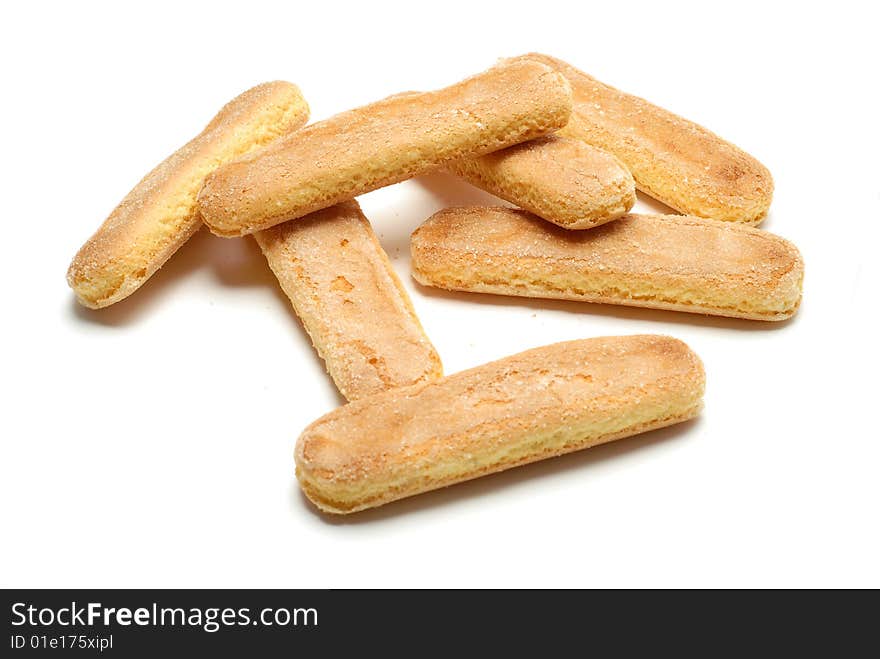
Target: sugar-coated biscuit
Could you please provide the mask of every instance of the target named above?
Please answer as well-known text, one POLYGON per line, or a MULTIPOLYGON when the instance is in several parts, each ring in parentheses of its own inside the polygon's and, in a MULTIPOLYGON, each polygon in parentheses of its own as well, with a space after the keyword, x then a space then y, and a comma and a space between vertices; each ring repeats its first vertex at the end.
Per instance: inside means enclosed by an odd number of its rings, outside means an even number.
POLYGON ((770 172, 758 160, 703 127, 639 98, 606 85, 563 61, 534 52, 513 61, 539 61, 564 74, 573 87, 574 105, 571 121, 560 134, 581 139, 616 155, 631 172, 639 189, 680 212, 720 220, 757 224, 765 218, 771 202, 774 186, 770 172))
POLYGON ((435 214, 414 232, 411 241, 413 277, 422 284, 453 290, 628 305, 779 322, 794 315, 800 303, 804 263, 795 245, 769 232, 744 225, 688 216, 630 215, 589 231, 573 232, 557 228, 524 211, 499 207, 448 208, 435 214))
POLYGON ((629 172, 616 157, 580 140, 550 135, 475 158, 457 160, 446 166, 449 171, 474 185, 539 216, 548 221, 568 229, 588 229, 618 218, 630 210, 635 202, 635 184, 629 172))
POLYGON ((136 290, 170 258, 202 224, 197 209, 197 196, 207 175, 219 166, 305 124, 308 119, 309 108, 298 88, 290 83, 279 81, 257 85, 226 104, 200 134, 157 166, 134 187, 75 256, 68 270, 67 279, 79 302, 91 308, 105 307, 125 298, 136 290))
POLYGON ((252 233, 355 197, 363 193, 413 177, 458 158, 481 155, 555 131, 568 121, 571 111, 571 92, 564 76, 541 64, 527 61, 502 64, 449 87, 433 92, 400 94, 319 122, 283 139, 267 149, 220 168, 208 179, 198 198, 203 219, 216 235, 237 236, 252 233))
POLYGON ((441 361, 422 328, 409 298, 357 202, 348 201, 314 213, 295 222, 290 222, 254 234, 270 266, 290 300, 340 392, 350 401, 392 388, 442 377, 441 361))
POLYGON ((706 379, 700 359, 681 341, 665 336, 643 335, 576 340, 537 348, 431 382, 396 389, 343 406, 312 423, 300 436, 295 451, 297 477, 306 496, 326 513, 350 513, 495 472, 684 421, 699 414, 706 379))

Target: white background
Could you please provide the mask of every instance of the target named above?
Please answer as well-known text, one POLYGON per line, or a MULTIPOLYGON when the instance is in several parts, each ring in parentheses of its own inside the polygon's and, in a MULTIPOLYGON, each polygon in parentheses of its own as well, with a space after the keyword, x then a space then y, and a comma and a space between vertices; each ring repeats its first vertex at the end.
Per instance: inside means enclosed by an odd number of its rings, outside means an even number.
MULTIPOLYGON (((400 586, 880 586, 880 444, 876 425, 878 240, 880 212, 876 18, 867 3, 834 2, 826 8, 778 3, 604 3, 504 2, 266 4, 250 1, 236 3, 111 5, 22 3, 2 10, 3 105, 2 412, 0 583, 5 586, 296 587, 400 586), (702 355, 709 376, 705 411, 698 421, 488 478, 341 520, 322 517, 301 497, 293 475, 292 448, 301 429, 341 402, 253 241, 199 234, 133 297, 103 312, 79 309, 65 283, 66 266, 79 246, 146 171, 200 130, 225 101, 257 82, 282 78, 300 84, 316 119, 399 91, 443 87, 507 57, 534 50, 556 55, 608 82, 703 124, 757 156, 775 174, 776 194, 766 228, 796 242, 807 265, 804 303, 795 320, 777 325, 603 306, 445 293, 418 287, 409 276, 408 236, 428 215, 447 205, 493 200, 448 176, 432 175, 360 198, 450 373, 538 345, 581 337, 652 332, 677 335, 702 355)), ((639 209, 663 208, 642 198, 639 209)))

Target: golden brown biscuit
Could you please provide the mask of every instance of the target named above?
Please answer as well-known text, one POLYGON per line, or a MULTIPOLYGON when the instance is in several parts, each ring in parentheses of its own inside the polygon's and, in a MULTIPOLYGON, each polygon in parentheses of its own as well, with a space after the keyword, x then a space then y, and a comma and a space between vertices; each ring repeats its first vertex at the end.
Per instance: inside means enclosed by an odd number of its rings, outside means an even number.
POLYGON ((520 62, 501 65, 439 91, 402 94, 333 117, 305 128, 262 151, 221 168, 209 177, 198 199, 205 223, 219 236, 237 236, 251 233, 417 175, 455 159, 487 153, 552 132, 567 123, 571 110, 571 93, 563 76, 536 62, 520 62))
POLYGON ((550 135, 479 157, 459 160, 447 165, 448 170, 480 188, 535 214, 544 219, 568 229, 588 229, 618 218, 631 209, 635 202, 635 186, 632 176, 617 158, 580 140, 550 135))
POLYGON ((533 52, 512 61, 539 61, 564 74, 573 86, 574 108, 571 120, 560 134, 581 139, 616 155, 632 173, 638 188, 680 212, 714 219, 757 224, 766 216, 772 197, 774 186, 770 171, 753 157, 706 129, 644 100, 604 84, 561 60, 533 52))
POLYGON ((297 477, 306 496, 327 513, 349 513, 524 464, 563 454, 693 418, 701 408, 705 377, 700 359, 681 341, 664 336, 643 335, 570 341, 534 349, 434 381, 393 390, 341 407, 309 425, 298 439, 295 455, 297 477))
POLYGON ((413 233, 411 244, 413 277, 422 284, 453 290, 628 305, 761 320, 779 321, 791 317, 800 305, 804 263, 796 246, 776 235, 740 224, 686 216, 630 215, 587 232, 572 232, 559 229, 524 211, 497 207, 448 208, 435 214, 413 233))
POLYGON ((357 202, 349 201, 314 213, 295 222, 290 222, 256 233, 255 237, 315 346, 340 392, 350 401, 395 387, 442 377, 442 367, 439 357, 423 330, 407 295, 357 202))
POLYGON ((67 274, 67 280, 81 304, 94 308, 106 307, 130 295, 164 264, 179 247, 201 226, 196 199, 206 176, 218 166, 305 124, 308 118, 308 105, 295 85, 280 81, 257 85, 226 104, 200 134, 157 166, 136 185, 74 257, 67 274))

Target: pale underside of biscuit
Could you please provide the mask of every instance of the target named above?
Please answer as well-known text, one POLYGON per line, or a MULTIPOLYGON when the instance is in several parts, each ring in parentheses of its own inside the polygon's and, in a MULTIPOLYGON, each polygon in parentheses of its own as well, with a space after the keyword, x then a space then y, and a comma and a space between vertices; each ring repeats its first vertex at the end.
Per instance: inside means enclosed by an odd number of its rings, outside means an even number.
POLYGON ((435 381, 393 390, 341 407, 308 426, 299 438, 296 449, 297 476, 304 492, 322 511, 333 513, 350 513, 495 472, 684 421, 699 414, 706 379, 700 359, 682 342, 665 336, 643 335, 578 340, 537 348, 435 381))
POLYGON ((413 277, 422 284, 452 290, 627 305, 778 322, 792 316, 800 304, 804 263, 796 246, 778 236, 745 225, 686 216, 633 214, 586 232, 563 231, 524 211, 497 207, 448 208, 435 214, 413 233, 411 244, 413 277))
POLYGON ((564 76, 535 61, 502 64, 440 91, 400 94, 319 122, 283 139, 266 150, 222 167, 209 177, 199 197, 201 213, 210 230, 221 236, 239 236, 273 226, 384 186, 399 182, 460 158, 481 155, 553 132, 567 123, 571 112, 571 92, 564 76))
POLYGON ((446 166, 448 170, 471 183, 548 221, 568 229, 588 229, 618 218, 630 210, 635 202, 635 184, 629 172, 616 157, 577 139, 569 139, 554 134, 517 145, 476 158, 458 160, 446 166))
POLYGON ((639 189, 682 213, 721 220, 757 224, 765 218, 771 202, 774 186, 771 174, 757 159, 703 127, 644 100, 606 85, 561 60, 543 54, 533 53, 515 59, 541 62, 565 75, 572 85, 574 105, 571 121, 559 134, 581 139, 618 157, 631 172, 639 189))
POLYGON ((442 377, 442 367, 439 357, 422 328, 407 294, 357 202, 349 201, 314 213, 295 222, 286 223, 254 234, 270 266, 290 300, 340 392, 350 401, 391 388, 442 377))
POLYGON ((200 134, 157 166, 139 182, 114 210, 93 236, 84 244, 71 263, 66 278, 81 304, 94 308, 105 307, 126 297, 135 291, 171 257, 202 225, 197 206, 197 196, 207 175, 217 167, 304 125, 308 118, 308 105, 295 85, 279 81, 259 85, 243 93, 225 105, 200 134))

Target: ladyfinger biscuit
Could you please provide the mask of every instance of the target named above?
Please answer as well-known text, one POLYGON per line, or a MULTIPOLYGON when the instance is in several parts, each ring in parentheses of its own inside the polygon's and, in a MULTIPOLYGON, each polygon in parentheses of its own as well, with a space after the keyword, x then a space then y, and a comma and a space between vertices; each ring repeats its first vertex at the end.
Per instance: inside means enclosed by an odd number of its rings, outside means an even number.
POLYGON ((448 208, 435 214, 413 233, 411 244, 413 276, 421 284, 454 290, 628 305, 779 322, 794 315, 800 303, 804 264, 795 245, 777 236, 745 225, 686 216, 630 215, 587 232, 563 231, 524 211, 498 207, 448 208))
POLYGON ((106 307, 130 295, 164 264, 172 255, 202 225, 197 209, 197 196, 206 176, 218 166, 305 124, 310 110, 298 88, 286 81, 259 84, 226 104, 200 134, 157 166, 136 185, 74 257, 67 274, 69 284, 82 304, 94 308, 106 307))
POLYGON ((350 401, 391 388, 438 378, 443 375, 440 359, 423 330, 407 295, 357 202, 349 201, 314 213, 296 222, 286 223, 254 234, 270 266, 290 300, 340 392, 350 401))
POLYGON ((753 157, 706 129, 642 99, 610 87, 562 61, 545 55, 534 53, 514 59, 541 62, 565 75, 573 87, 574 107, 571 120, 560 134, 582 139, 617 156, 631 172, 639 189, 680 212, 720 220, 757 224, 764 219, 770 205, 774 187, 770 171, 753 157))
POLYGON ((571 111, 571 93, 564 76, 537 62, 506 63, 439 91, 397 95, 306 127, 262 151, 218 169, 207 181, 198 198, 205 223, 219 236, 236 236, 251 233, 417 175, 458 158, 480 155, 555 131, 567 122, 571 111))
POLYGON ((306 496, 322 510, 331 513, 349 513, 499 471, 681 422, 698 415, 706 379, 700 359, 682 342, 665 336, 643 335, 570 341, 534 349, 431 382, 392 390, 339 408, 308 426, 298 440, 295 453, 297 477, 306 496))
POLYGON ((567 229, 585 229, 600 225, 620 217, 631 209, 635 202, 635 186, 632 176, 616 157, 579 140, 550 135, 479 157, 459 160, 447 165, 448 170, 480 188, 533 213, 542 218, 567 229))

